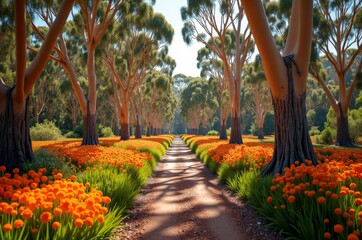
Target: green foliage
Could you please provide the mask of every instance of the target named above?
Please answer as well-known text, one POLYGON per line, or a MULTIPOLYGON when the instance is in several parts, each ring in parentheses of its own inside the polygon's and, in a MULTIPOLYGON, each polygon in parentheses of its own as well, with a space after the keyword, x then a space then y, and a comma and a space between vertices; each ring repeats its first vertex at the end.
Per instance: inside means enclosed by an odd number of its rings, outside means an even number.
POLYGON ((357 110, 358 109, 354 109, 349 112, 349 131, 351 139, 353 142, 357 142, 358 138, 362 136, 362 107, 357 110))
POLYGON ((336 137, 336 130, 332 129, 332 128, 327 126, 321 133, 321 134, 316 137, 316 142, 320 144, 333 144, 336 137))
POLYGON ((214 136, 218 136, 219 134, 219 132, 215 130, 210 130, 207 134, 207 135, 214 136))
POLYGON ((100 126, 102 127, 98 128, 98 136, 101 137, 109 137, 114 136, 114 134, 111 128, 110 127, 106 127, 100 126))
POLYGON ((309 135, 312 136, 319 135, 320 133, 319 129, 317 128, 319 127, 313 126, 312 125, 310 132, 309 130, 309 135))
POLYGON ((72 131, 70 131, 66 133, 65 136, 67 138, 79 138, 82 136, 80 135, 79 134, 72 131))
POLYGON ((61 170, 62 173, 64 178, 68 178, 75 174, 76 170, 76 167, 63 157, 58 157, 57 158, 56 153, 53 153, 49 152, 45 149, 40 148, 34 152, 34 160, 30 162, 26 162, 22 165, 22 169, 24 172, 28 172, 29 170, 33 170, 37 172, 38 170, 42 168, 46 168, 48 170, 43 174, 47 176, 52 176, 52 170, 55 169, 61 170))
POLYGON ((41 141, 46 140, 54 140, 58 139, 61 135, 61 130, 57 127, 56 127, 55 123, 51 121, 46 120, 42 123, 38 123, 34 126, 30 128, 30 135, 32 139, 33 140, 37 140, 41 141))

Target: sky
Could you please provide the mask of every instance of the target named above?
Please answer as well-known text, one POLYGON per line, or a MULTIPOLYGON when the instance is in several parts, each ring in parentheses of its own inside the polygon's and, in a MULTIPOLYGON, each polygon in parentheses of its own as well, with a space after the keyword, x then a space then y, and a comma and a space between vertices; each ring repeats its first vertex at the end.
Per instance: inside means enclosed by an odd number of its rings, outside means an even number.
POLYGON ((200 69, 197 68, 197 51, 204 46, 200 43, 194 41, 188 46, 183 40, 181 31, 183 26, 180 12, 180 8, 187 5, 187 0, 157 0, 155 5, 153 7, 155 12, 162 13, 165 17, 167 21, 171 24, 174 29, 174 35, 172 43, 169 47, 169 54, 176 62, 176 67, 173 73, 173 75, 180 73, 189 76, 196 77, 200 75, 200 69))

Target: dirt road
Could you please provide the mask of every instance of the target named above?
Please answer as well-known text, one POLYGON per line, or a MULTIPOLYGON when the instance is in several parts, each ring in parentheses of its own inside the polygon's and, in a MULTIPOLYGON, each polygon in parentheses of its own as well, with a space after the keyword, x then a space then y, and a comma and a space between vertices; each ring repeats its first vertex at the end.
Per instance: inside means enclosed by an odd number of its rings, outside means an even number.
POLYGON ((120 230, 120 234, 125 234, 121 239, 200 239, 225 239, 229 240, 238 239, 281 239, 272 232, 263 227, 265 223, 260 220, 252 209, 229 194, 226 188, 220 184, 216 177, 207 170, 180 138, 176 137, 162 161, 160 161, 148 185, 137 200, 139 203, 130 212, 129 218, 122 224, 126 224, 124 229, 120 230))

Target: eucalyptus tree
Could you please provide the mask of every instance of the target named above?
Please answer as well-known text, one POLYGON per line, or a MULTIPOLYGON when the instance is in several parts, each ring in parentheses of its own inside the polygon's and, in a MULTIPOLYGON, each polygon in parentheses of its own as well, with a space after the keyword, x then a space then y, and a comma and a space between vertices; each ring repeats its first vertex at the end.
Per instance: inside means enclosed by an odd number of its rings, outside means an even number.
POLYGON ((241 0, 254 38, 262 60, 266 77, 269 84, 274 108, 275 120, 275 141, 273 158, 266 167, 262 170, 263 175, 270 174, 284 173, 284 168, 289 166, 297 161, 304 163, 307 159, 311 160, 313 164, 317 164, 316 156, 314 152, 312 143, 308 132, 305 101, 306 95, 306 87, 312 40, 313 18, 313 0, 293 0, 288 32, 284 49, 282 55, 280 52, 272 34, 261 0, 241 0))
POLYGON ((117 106, 120 113, 121 129, 121 140, 127 140, 130 138, 129 129, 130 124, 129 115, 129 104, 137 88, 145 77, 157 64, 157 52, 172 42, 173 33, 174 33, 172 26, 166 20, 162 14, 154 13, 151 5, 144 4, 141 9, 142 10, 138 15, 134 15, 132 19, 128 19, 128 27, 126 33, 120 31, 123 36, 118 40, 107 45, 104 54, 104 62, 112 75, 115 87, 114 91, 118 96, 117 106))
POLYGON ((223 62, 219 59, 217 55, 206 46, 198 51, 197 61, 198 59, 198 68, 201 68, 201 77, 206 78, 204 77, 209 77, 210 86, 215 92, 217 96, 219 108, 220 116, 220 128, 219 139, 223 140, 227 140, 226 122, 228 118, 230 111, 229 97, 227 81, 225 81, 224 76, 224 66, 223 62))
POLYGON ((258 54, 255 58, 254 63, 249 66, 246 72, 246 82, 249 86, 251 90, 251 97, 253 100, 251 105, 249 105, 249 110, 255 114, 256 125, 258 129, 258 139, 264 139, 264 133, 263 128, 265 119, 272 107, 272 103, 270 95, 270 91, 263 69, 260 57, 258 54))
POLYGON ((356 90, 357 82, 362 80, 362 63, 361 59, 362 53, 362 1, 348 0, 341 1, 339 0, 320 0, 315 2, 316 15, 316 26, 314 36, 315 49, 312 63, 309 71, 322 87, 337 117, 337 132, 336 145, 343 146, 352 146, 352 142, 350 136, 348 122, 348 111, 351 103, 353 92, 356 90), (339 92, 338 96, 334 95, 328 86, 323 75, 321 65, 318 60, 318 55, 324 55, 333 67, 338 81, 339 92), (347 76, 348 72, 353 74, 352 81, 348 81, 347 76))
POLYGON ((181 94, 181 114, 191 130, 192 134, 197 134, 206 135, 206 124, 214 114, 218 104, 217 100, 210 87, 208 81, 202 78, 193 78, 189 83, 183 90, 181 94), (200 132, 197 130, 200 128, 200 132))
POLYGON ((188 6, 181 9, 181 15, 184 22, 184 26, 182 30, 184 41, 189 44, 194 40, 196 40, 204 44, 220 58, 224 65, 224 75, 225 79, 228 83, 230 100, 231 116, 231 134, 229 142, 240 144, 242 143, 240 111, 241 72, 244 64, 250 55, 250 50, 253 44, 251 40, 251 35, 248 24, 244 20, 244 10, 240 1, 234 0, 219 1, 211 0, 203 0, 201 1, 188 1, 188 6))
POLYGON ((163 107, 167 105, 168 101, 167 97, 173 92, 171 89, 171 78, 159 71, 155 70, 148 74, 143 84, 142 89, 142 109, 143 117, 146 123, 146 135, 149 136, 152 134, 152 127, 157 128, 158 115, 163 114, 158 112, 163 109, 163 107))
POLYGON ((27 41, 26 20, 26 0, 18 0, 13 2, 15 15, 13 29, 15 33, 16 60, 15 65, 16 69, 15 86, 11 87, 7 85, 0 78, 0 165, 5 165, 9 171, 14 168, 21 166, 25 160, 33 160, 33 155, 30 137, 28 118, 28 107, 27 100, 35 83, 45 66, 51 53, 52 49, 57 37, 62 30, 65 23, 74 3, 72 0, 62 1, 58 14, 54 22, 54 25, 50 28, 38 53, 32 62, 27 67, 27 56, 26 45, 27 41))

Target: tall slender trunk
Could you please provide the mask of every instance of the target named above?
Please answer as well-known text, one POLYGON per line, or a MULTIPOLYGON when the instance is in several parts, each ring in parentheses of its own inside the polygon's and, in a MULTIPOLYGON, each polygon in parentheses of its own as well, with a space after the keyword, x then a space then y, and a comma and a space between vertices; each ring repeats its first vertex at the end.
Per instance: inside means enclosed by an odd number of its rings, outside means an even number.
POLYGON ((236 87, 232 90, 234 91, 233 96, 231 100, 232 102, 231 121, 231 133, 229 141, 230 144, 241 144, 243 143, 242 138, 242 134, 240 116, 240 86, 234 86, 236 87))
POLYGON ((138 139, 142 138, 141 128, 138 114, 136 117, 136 127, 135 134, 135 138, 138 139))
POLYGON ((96 116, 95 114, 91 114, 90 110, 89 101, 87 104, 87 111, 86 115, 83 115, 83 125, 84 123, 83 130, 83 138, 82 145, 99 145, 96 123, 96 116))
POLYGON ((258 127, 258 139, 262 140, 263 138, 264 140, 264 134, 263 127, 258 127))
POLYGON ((226 120, 223 118, 221 121, 220 131, 219 138, 221 140, 226 140, 228 139, 226 127, 226 120))
POLYGON ((129 112, 128 103, 124 96, 122 102, 122 107, 120 115, 121 127, 121 140, 128 140, 130 137, 130 131, 129 116, 129 112))
POLYGON ((27 99, 24 111, 20 113, 14 111, 13 101, 11 92, 15 88, 9 88, 6 94, 5 111, 0 113, 0 165, 4 165, 7 169, 8 172, 15 168, 20 168, 25 161, 32 161, 34 157, 33 154, 30 136, 29 126, 28 119, 28 99, 27 99))
POLYGON ((87 112, 85 116, 83 112, 83 120, 84 124, 82 145, 98 145, 99 143, 96 124, 96 85, 95 62, 95 47, 91 45, 88 49, 87 69, 88 73, 89 90, 89 94, 87 104, 87 112))
POLYGON ((336 115, 337 115, 337 131, 336 142, 336 146, 354 146, 351 139, 349 131, 348 116, 348 114, 344 114, 343 110, 341 106, 341 103, 338 103, 339 109, 338 107, 339 111, 336 115))
POLYGON ((147 125, 146 136, 150 137, 148 136, 151 136, 151 124, 149 121, 147 125))
POLYGON ((308 131, 305 100, 306 100, 306 94, 305 92, 298 96, 295 94, 293 76, 291 67, 293 62, 292 57, 288 56, 284 58, 288 74, 288 95, 286 99, 278 99, 272 96, 275 118, 275 138, 274 151, 272 159, 264 169, 261 174, 264 176, 268 174, 276 175, 277 173, 284 174, 284 169, 297 161, 304 164, 307 160, 311 160, 313 165, 317 164, 316 156, 314 152, 311 140, 308 131))

